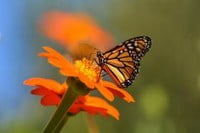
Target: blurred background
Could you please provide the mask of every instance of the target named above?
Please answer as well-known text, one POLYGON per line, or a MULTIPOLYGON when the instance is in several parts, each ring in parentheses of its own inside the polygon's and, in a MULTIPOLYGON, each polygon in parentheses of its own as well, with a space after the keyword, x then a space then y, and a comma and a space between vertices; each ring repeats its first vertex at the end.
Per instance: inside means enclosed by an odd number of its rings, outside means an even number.
MULTIPOLYGON (((42 34, 39 28, 38 23, 42 15, 49 11, 56 10, 64 12, 78 13, 82 13, 86 14, 95 20, 99 25, 113 36, 115 45, 134 36, 147 35, 153 39, 153 45, 149 53, 143 59, 141 63, 141 71, 138 77, 132 86, 127 90, 135 97, 136 102, 132 104, 128 104, 120 99, 115 100, 113 104, 121 113, 119 122, 111 117, 105 118, 99 115, 94 117, 100 133, 119 133, 123 132, 130 133, 196 133, 200 131, 200 71, 199 69, 200 63, 199 59, 200 55, 200 7, 199 9, 200 1, 196 0, 128 0, 124 1, 118 0, 56 0, 50 0, 46 1, 42 0, 14 0, 12 1, 0 0, 0 132, 17 133, 34 133, 41 132, 41 130, 49 119, 55 108, 53 107, 44 107, 39 104, 39 97, 30 95, 31 88, 23 85, 24 80, 31 77, 43 77, 55 79, 59 81, 63 81, 63 77, 58 73, 57 69, 48 64, 46 60, 37 57, 37 53, 42 51, 42 46, 47 45, 51 46, 61 52, 66 53, 65 49, 55 41, 42 34)), ((81 113, 69 120, 63 131, 64 132, 75 133, 79 132, 84 133, 88 133, 87 122, 85 113, 81 113)))

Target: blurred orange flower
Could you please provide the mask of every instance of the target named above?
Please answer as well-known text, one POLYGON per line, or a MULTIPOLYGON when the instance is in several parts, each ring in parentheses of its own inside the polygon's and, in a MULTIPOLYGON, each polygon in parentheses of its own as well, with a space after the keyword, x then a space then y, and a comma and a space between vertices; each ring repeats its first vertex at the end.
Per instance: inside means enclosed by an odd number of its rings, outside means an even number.
POLYGON ((62 75, 70 77, 77 77, 82 82, 91 90, 97 89, 104 97, 110 101, 112 101, 114 100, 114 96, 117 96, 123 98, 125 101, 130 102, 134 102, 134 100, 132 96, 127 92, 125 90, 118 87, 114 84, 110 82, 106 81, 103 81, 99 75, 101 75, 99 66, 98 66, 92 61, 88 60, 84 58, 83 60, 76 60, 74 65, 71 63, 63 57, 60 53, 49 47, 43 47, 46 52, 39 53, 39 56, 47 58, 49 63, 59 68, 62 75))
POLYGON ((99 26, 96 23, 92 18, 84 14, 80 13, 65 13, 58 11, 53 11, 46 13, 42 18, 40 22, 40 28, 43 33, 48 37, 58 42, 62 45, 67 47, 70 51, 71 50, 77 47, 80 43, 84 43, 87 42, 92 45, 96 48, 100 50, 105 50, 111 48, 112 44, 114 44, 111 35, 104 30, 99 26))
MULTIPOLYGON (((39 78, 31 78, 23 82, 26 85, 32 86, 35 88, 30 92, 34 95, 38 95, 42 96, 41 100, 41 104, 45 106, 58 105, 61 101, 61 99, 65 92, 66 91, 68 90, 68 87, 66 83, 61 84, 51 79, 39 78)), ((79 96, 70 108, 69 111, 69 113, 76 114, 80 112, 81 111, 85 111, 89 113, 90 114, 96 114, 98 113, 104 116, 110 115, 117 119, 118 121, 119 117, 119 113, 117 109, 110 105, 104 100, 100 98, 92 96, 87 95, 85 96, 79 96)))

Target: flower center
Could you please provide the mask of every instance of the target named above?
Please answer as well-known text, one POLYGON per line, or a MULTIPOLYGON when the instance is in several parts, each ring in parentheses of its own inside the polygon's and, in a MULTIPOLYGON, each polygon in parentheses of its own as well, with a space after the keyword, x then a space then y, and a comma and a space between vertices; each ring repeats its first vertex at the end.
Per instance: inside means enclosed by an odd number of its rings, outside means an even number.
POLYGON ((81 59, 83 60, 76 60, 75 62, 75 66, 79 72, 88 77, 89 79, 90 80, 94 82, 97 82, 99 79, 100 71, 100 67, 95 64, 94 61, 89 60, 85 58, 81 59))

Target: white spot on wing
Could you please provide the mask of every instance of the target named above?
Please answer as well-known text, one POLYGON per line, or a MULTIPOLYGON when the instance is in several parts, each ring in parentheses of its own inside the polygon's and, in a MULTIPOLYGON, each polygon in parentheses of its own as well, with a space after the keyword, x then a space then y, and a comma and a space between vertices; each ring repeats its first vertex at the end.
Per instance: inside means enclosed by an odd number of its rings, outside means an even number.
POLYGON ((128 39, 125 43, 125 44, 129 43, 129 41, 128 39))
POLYGON ((138 45, 136 41, 134 44, 134 46, 137 46, 138 45))
POLYGON ((133 39, 129 41, 133 42, 136 40, 133 39))
POLYGON ((126 45, 128 46, 132 46, 132 44, 130 43, 128 44, 126 45))

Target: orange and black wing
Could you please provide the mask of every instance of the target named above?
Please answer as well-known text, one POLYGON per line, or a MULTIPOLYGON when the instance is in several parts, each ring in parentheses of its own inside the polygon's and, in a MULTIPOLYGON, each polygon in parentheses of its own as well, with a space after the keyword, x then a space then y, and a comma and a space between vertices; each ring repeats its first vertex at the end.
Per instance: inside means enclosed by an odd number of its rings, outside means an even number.
POLYGON ((125 41, 120 45, 119 45, 112 49, 104 53, 103 54, 104 64, 102 65, 102 69, 108 73, 110 77, 114 80, 117 85, 122 88, 126 88, 130 85, 131 85, 133 81, 137 75, 139 71, 141 57, 143 57, 149 49, 151 46, 151 40, 149 37, 145 36, 142 36, 133 38, 130 39, 125 41))

